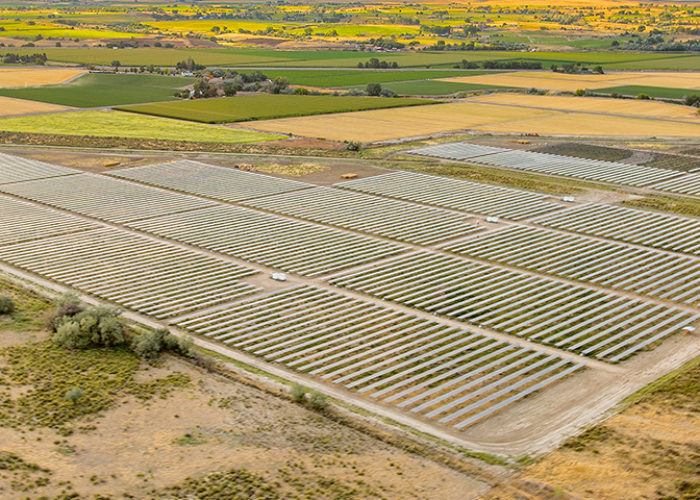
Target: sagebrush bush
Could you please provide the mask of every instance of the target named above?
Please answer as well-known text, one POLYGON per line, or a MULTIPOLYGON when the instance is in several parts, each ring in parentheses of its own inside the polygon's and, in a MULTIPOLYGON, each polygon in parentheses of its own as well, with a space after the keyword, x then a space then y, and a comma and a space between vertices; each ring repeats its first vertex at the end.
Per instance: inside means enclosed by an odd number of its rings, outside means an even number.
POLYGON ((14 300, 10 296, 0 295, 0 314, 11 314, 14 312, 15 308, 14 300))
POLYGON ((312 391, 309 397, 308 402, 310 407, 315 410, 323 412, 328 408, 329 404, 327 397, 323 394, 317 391, 312 391))
POLYGON ((301 385, 302 384, 295 383, 291 388, 290 392, 293 400, 298 403, 301 403, 305 401, 307 392, 306 388, 301 385))

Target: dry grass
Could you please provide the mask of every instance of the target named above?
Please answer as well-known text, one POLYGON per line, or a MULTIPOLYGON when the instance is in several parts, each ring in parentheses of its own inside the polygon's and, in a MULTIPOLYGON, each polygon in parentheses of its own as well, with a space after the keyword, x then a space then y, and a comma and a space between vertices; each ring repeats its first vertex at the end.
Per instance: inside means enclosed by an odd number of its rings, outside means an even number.
POLYGON ((46 113, 72 109, 68 107, 40 102, 21 99, 17 99, 0 96, 0 116, 10 116, 34 113, 46 113))
POLYGON ((68 69, 62 68, 58 69, 40 68, 0 68, 0 88, 19 87, 45 85, 62 83, 84 73, 84 70, 68 69))
POLYGON ((298 177, 327 170, 328 166, 321 165, 314 163, 306 163, 286 165, 275 163, 269 163, 267 164, 261 164, 253 166, 253 171, 257 171, 270 174, 274 174, 298 177))
POLYGON ((545 96, 525 94, 494 94, 472 98, 471 101, 496 104, 538 107, 561 111, 568 111, 595 112, 665 119, 684 120, 700 124, 700 116, 695 108, 660 102, 635 100, 612 100, 607 98, 560 96, 545 96))
POLYGON ((631 118, 611 116, 601 117, 601 115, 582 113, 569 113, 522 122, 504 123, 480 127, 480 130, 501 133, 535 133, 542 135, 635 137, 688 137, 693 138, 700 137, 700 124, 682 123, 636 118, 631 118))
POLYGON ((601 75, 585 74, 570 74, 556 73, 549 71, 539 72, 519 72, 503 73, 441 79, 441 81, 492 85, 501 85, 505 87, 514 87, 548 89, 566 91, 574 91, 581 88, 594 89, 625 85, 637 85, 680 88, 700 89, 700 76, 696 73, 668 72, 661 73, 655 72, 625 72, 609 73, 601 75))
POLYGON ((559 112, 533 109, 509 107, 476 103, 464 103, 460 102, 384 110, 377 110, 261 121, 250 125, 258 130, 288 133, 295 135, 328 139, 369 142, 405 137, 412 137, 451 131, 498 123, 523 120, 560 114, 559 112))

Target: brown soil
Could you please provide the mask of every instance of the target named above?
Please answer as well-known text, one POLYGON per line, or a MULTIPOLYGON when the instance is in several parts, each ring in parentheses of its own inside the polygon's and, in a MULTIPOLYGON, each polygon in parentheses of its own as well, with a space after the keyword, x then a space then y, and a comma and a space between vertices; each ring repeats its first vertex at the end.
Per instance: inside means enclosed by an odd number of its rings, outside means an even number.
MULTIPOLYGON (((181 360, 169 357, 162 366, 139 374, 143 380, 176 372, 188 374, 192 380, 190 387, 173 392, 165 399, 157 399, 147 403, 126 399, 91 423, 95 428, 64 437, 49 429, 0 429, 0 451, 14 453, 25 461, 51 471, 49 485, 30 484, 40 473, 27 473, 19 483, 31 489, 18 492, 17 474, 0 474, 0 495, 4 499, 59 495, 69 482, 82 499, 102 495, 143 497, 150 490, 178 483, 184 479, 234 467, 260 475, 272 483, 281 480, 278 471, 284 468, 294 470, 298 481, 320 476, 346 486, 376 492, 378 498, 459 500, 476 497, 486 491, 486 485, 472 478, 418 456, 409 454, 328 419, 307 409, 254 388, 205 372, 181 360)), ((0 345, 19 342, 18 334, 1 332, 0 345)), ((289 487, 283 480, 282 489, 289 487)))

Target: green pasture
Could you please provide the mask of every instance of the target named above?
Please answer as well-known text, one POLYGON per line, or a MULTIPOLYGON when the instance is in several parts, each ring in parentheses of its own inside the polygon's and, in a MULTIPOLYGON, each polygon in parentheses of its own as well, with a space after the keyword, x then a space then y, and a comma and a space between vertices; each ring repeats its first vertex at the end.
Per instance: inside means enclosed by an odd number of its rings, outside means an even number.
POLYGON ((700 95, 700 90, 664 87, 647 86, 639 85, 629 85, 625 86, 620 86, 597 89, 593 92, 598 93, 616 93, 628 96, 636 96, 640 94, 645 94, 651 97, 659 98, 678 99, 682 99, 689 95, 700 95))
POLYGON ((487 73, 483 71, 451 70, 387 70, 360 69, 356 70, 268 70, 264 71, 265 75, 271 78, 282 77, 286 78, 294 85, 306 85, 312 87, 346 87, 371 83, 381 83, 416 80, 424 80, 464 76, 473 76, 487 73))
POLYGON ((450 95, 462 91, 509 89, 512 87, 503 87, 494 85, 476 84, 425 80, 423 81, 411 81, 391 83, 382 86, 392 90, 401 95, 409 95, 432 96, 450 95))
POLYGON ((216 98, 126 106, 117 108, 123 111, 209 123, 220 123, 333 113, 428 104, 434 102, 429 100, 370 97, 323 96, 308 96, 260 94, 220 98, 216 98))
POLYGON ((76 107, 93 107, 161 101, 174 99, 173 95, 176 89, 191 84, 194 79, 181 77, 154 75, 130 74, 104 74, 95 73, 84 75, 66 84, 33 87, 0 89, 0 95, 5 96, 76 107))
POLYGON ((88 110, 60 113, 14 117, 0 119, 0 131, 36 134, 127 138, 200 142, 209 142, 235 144, 274 140, 285 137, 283 136, 256 132, 220 126, 215 126, 123 112, 107 110, 88 110))

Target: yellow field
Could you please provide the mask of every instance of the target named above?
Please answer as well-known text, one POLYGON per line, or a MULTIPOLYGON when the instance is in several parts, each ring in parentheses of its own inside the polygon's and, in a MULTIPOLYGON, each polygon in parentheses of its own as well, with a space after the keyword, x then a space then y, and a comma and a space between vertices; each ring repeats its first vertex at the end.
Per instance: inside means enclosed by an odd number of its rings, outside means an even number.
POLYGON ((286 133, 291 133, 295 135, 341 141, 345 140, 352 141, 370 142, 388 139, 425 135, 511 121, 523 120, 560 114, 555 111, 461 102, 381 110, 375 110, 259 121, 249 126, 258 130, 286 133))
POLYGON ((54 69, 46 68, 0 68, 0 88, 34 86, 62 83, 84 73, 84 70, 58 68, 54 69))
POLYGON ((479 130, 501 133, 536 133, 542 135, 570 135, 593 136, 635 137, 684 137, 695 138, 700 137, 700 124, 683 123, 639 118, 630 118, 583 113, 570 113, 517 123, 503 123, 479 127, 479 130))
POLYGON ((594 89, 626 85, 638 85, 694 89, 700 89, 700 73, 664 72, 626 72, 608 73, 603 75, 583 74, 584 75, 556 73, 549 71, 539 72, 519 72, 488 74, 474 76, 447 78, 440 80, 451 82, 496 85, 512 87, 548 89, 564 91, 574 91, 578 89, 594 89))
POLYGON ((0 116, 11 116, 32 113, 46 113, 71 109, 70 107, 34 101, 4 97, 0 96, 0 116))
POLYGON ((529 106, 564 111, 592 112, 616 114, 663 119, 682 120, 696 123, 700 123, 700 116, 695 108, 662 102, 638 100, 612 100, 607 98, 560 96, 544 96, 524 94, 491 94, 470 99, 473 102, 519 106, 529 106))

